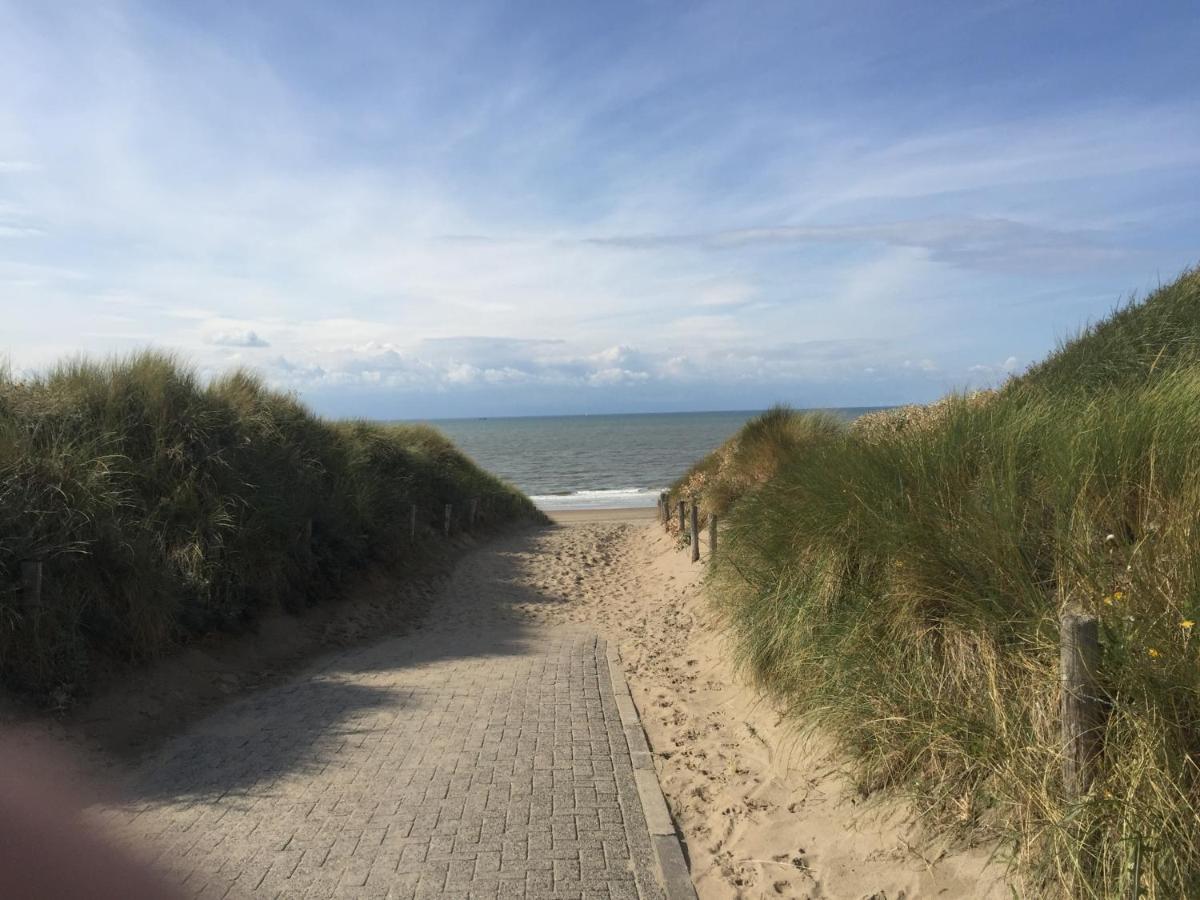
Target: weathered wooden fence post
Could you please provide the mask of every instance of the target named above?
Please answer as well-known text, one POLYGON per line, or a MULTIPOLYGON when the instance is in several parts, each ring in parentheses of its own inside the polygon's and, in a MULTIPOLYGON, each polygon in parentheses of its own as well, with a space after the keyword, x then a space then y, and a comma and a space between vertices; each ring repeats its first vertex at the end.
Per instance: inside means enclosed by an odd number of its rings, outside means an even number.
POLYGON ((669 499, 669 492, 662 492, 660 495, 660 506, 661 520, 664 530, 669 530, 669 520, 670 516, 669 499))
POLYGON ((710 560, 715 557, 717 546, 717 514, 714 512, 710 514, 708 526, 709 534, 709 541, 710 545, 709 556, 710 560))
POLYGON ((447 538, 450 536, 452 519, 452 505, 448 503, 445 504, 444 517, 444 533, 447 538))
POLYGON ((1101 749, 1104 708, 1098 681, 1100 654, 1097 617, 1085 614, 1067 613, 1061 619, 1060 641, 1061 735, 1063 747, 1063 779, 1067 796, 1074 798, 1083 797, 1092 783, 1096 761, 1101 749))
POLYGON ((410 541, 415 543, 417 523, 417 515, 418 513, 416 504, 412 504, 410 511, 410 541))
POLYGON ((43 566, 42 561, 23 561, 21 565, 22 601, 24 608, 28 611, 40 610, 42 606, 43 566))
POLYGON ((679 529, 681 537, 684 533, 686 528, 685 518, 686 506, 685 501, 681 500, 678 503, 678 509, 679 529))
POLYGON ((690 526, 691 562, 697 562, 700 557, 700 550, 699 543, 700 537, 698 507, 698 503, 694 499, 690 508, 690 526))

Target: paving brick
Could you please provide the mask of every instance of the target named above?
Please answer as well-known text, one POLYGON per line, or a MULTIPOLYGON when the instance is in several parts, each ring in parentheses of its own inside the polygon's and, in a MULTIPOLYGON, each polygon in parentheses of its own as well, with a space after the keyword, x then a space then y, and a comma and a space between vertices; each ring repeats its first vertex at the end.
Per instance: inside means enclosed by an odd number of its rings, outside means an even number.
POLYGON ((236 702, 165 746, 128 781, 128 801, 90 811, 107 832, 132 843, 150 843, 149 853, 187 893, 205 897, 422 898, 661 898, 648 864, 650 840, 634 790, 633 771, 609 681, 603 645, 585 630, 532 625, 517 643, 503 639, 504 623, 484 629, 468 618, 338 655, 302 677, 236 702))

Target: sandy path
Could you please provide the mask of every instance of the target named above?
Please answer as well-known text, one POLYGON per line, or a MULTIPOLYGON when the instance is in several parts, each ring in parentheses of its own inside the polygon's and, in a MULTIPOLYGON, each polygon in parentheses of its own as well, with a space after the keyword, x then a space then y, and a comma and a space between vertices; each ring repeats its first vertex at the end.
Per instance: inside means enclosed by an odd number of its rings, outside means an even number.
POLYGON ((955 851, 921 842, 902 808, 861 801, 829 749, 813 738, 800 740, 772 707, 734 677, 727 650, 701 594, 702 565, 693 565, 655 525, 607 513, 560 516, 560 527, 497 543, 491 550, 502 563, 490 572, 475 565, 473 578, 508 580, 515 612, 546 623, 587 623, 617 643, 656 758, 661 783, 688 847, 694 879, 701 898, 797 897, 890 900, 919 897, 1007 897, 1000 870, 983 850, 955 851))
MULTIPOLYGON (((701 899, 774 897, 910 900, 917 897, 998 898, 1011 896, 1000 880, 1003 873, 982 851, 952 851, 922 843, 901 808, 861 801, 828 748, 813 740, 800 741, 774 709, 735 677, 726 645, 700 591, 704 565, 693 565, 650 520, 652 513, 600 512, 559 514, 560 527, 529 530, 494 540, 467 554, 443 584, 424 624, 404 639, 427 652, 445 645, 468 657, 474 642, 485 641, 489 655, 522 656, 558 626, 583 626, 617 645, 653 750, 660 781, 687 845, 694 880, 701 899)), ((393 608, 398 591, 408 597, 410 587, 379 584, 370 591, 373 601, 393 608)), ((391 630, 385 618, 368 616, 370 633, 391 630)), ((160 693, 163 704, 181 691, 169 677, 160 693)), ((359 650, 329 656, 324 666, 338 667, 359 650)), ((387 641, 363 651, 386 653, 387 641)), ((253 692, 246 703, 270 694, 253 692)))
POLYGON ((93 806, 88 813, 101 830, 147 856, 190 895, 213 897, 545 898, 549 900, 654 900, 663 896, 653 873, 652 842, 639 798, 634 768, 609 676, 605 644, 587 624, 530 616, 524 610, 555 603, 519 566, 542 535, 530 531, 471 551, 461 560, 424 624, 408 633, 329 655, 306 672, 236 700, 167 742, 124 779, 120 800, 93 806))

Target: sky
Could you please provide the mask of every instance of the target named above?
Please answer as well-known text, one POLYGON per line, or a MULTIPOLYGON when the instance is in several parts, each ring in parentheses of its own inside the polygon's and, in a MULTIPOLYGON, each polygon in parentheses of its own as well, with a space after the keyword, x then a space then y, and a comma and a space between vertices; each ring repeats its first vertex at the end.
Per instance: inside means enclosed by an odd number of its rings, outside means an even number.
POLYGON ((1194 2, 699 2, 127 3, 0 3, 0 356, 19 377, 66 358, 171 349, 205 376, 245 366, 327 415, 397 418, 762 408, 777 401, 807 408, 925 402, 949 391, 992 385, 1037 360, 1084 325, 1200 261, 1200 10, 1194 2))

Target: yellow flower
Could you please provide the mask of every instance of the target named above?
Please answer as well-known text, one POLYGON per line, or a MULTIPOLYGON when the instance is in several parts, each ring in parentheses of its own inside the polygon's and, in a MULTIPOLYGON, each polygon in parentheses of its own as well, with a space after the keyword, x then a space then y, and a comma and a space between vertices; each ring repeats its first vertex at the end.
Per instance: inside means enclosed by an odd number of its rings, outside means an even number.
POLYGON ((1113 594, 1113 599, 1116 601, 1120 601, 1124 599, 1124 592, 1118 591, 1113 594))
POLYGON ((1148 654, 1153 658, 1158 658, 1160 654, 1158 650, 1154 648, 1148 648, 1148 654))
POLYGON ((1110 595, 1103 597, 1103 603, 1106 605, 1113 606, 1113 597, 1110 595))
POLYGON ((1180 626, 1183 630, 1190 631, 1194 627, 1195 623, 1194 621, 1189 619, 1185 619, 1180 622, 1180 626))

